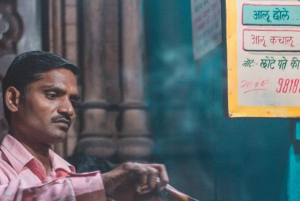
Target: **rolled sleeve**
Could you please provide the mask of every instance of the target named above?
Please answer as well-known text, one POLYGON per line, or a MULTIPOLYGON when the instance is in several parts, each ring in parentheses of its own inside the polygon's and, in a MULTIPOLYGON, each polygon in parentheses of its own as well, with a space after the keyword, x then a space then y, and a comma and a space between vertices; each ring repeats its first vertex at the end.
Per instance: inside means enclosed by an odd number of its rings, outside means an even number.
POLYGON ((52 181, 52 182, 45 184, 28 188, 21 188, 17 189, 17 194, 14 200, 15 201, 29 201, 38 200, 42 201, 53 200, 59 201, 57 200, 70 201, 75 201, 76 199, 71 183, 68 179, 62 179, 60 180, 52 181))
POLYGON ((76 197, 79 196, 95 192, 101 192, 106 200, 104 187, 101 176, 99 171, 95 171, 97 172, 85 173, 77 174, 75 173, 71 173, 69 179, 71 180, 72 184, 76 197))

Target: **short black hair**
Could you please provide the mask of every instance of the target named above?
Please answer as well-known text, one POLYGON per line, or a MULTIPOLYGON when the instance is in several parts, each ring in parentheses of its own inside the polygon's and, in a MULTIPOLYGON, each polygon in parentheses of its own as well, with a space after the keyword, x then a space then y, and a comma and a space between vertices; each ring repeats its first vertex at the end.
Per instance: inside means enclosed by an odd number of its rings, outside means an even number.
POLYGON ((19 90, 21 96, 25 96, 25 90, 27 85, 39 79, 39 75, 44 72, 54 69, 59 68, 64 68, 73 71, 74 75, 78 75, 79 69, 78 67, 72 64, 55 53, 42 51, 29 51, 31 52, 26 52, 19 55, 15 58, 9 67, 4 77, 2 82, 3 104, 4 111, 5 117, 10 126, 11 115, 5 103, 5 94, 8 87, 12 86, 19 90))

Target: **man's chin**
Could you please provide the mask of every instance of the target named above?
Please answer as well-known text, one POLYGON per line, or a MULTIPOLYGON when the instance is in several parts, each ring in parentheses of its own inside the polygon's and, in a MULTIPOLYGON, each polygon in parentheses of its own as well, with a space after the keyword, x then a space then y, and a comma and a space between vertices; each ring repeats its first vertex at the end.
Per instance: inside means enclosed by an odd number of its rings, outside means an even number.
POLYGON ((58 125, 58 129, 62 132, 68 133, 67 132, 69 131, 70 126, 64 123, 59 123, 58 125))
POLYGON ((67 133, 61 133, 57 134, 53 136, 51 136, 50 140, 49 138, 49 143, 50 145, 54 145, 62 142, 67 138, 67 133))

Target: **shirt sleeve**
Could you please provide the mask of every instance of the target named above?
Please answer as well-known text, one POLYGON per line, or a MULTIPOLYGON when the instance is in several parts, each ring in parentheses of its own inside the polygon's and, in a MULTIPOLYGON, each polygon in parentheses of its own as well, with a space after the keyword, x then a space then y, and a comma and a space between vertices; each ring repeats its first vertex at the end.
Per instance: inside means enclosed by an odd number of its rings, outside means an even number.
POLYGON ((69 176, 66 176, 54 179, 35 186, 29 187, 24 187, 23 180, 11 180, 8 184, 0 185, 0 201, 22 201, 45 200, 62 200, 67 201, 71 200, 82 201, 106 201, 105 191, 103 185, 101 177, 99 172, 93 172, 89 173, 79 174, 73 173, 69 173, 69 176))

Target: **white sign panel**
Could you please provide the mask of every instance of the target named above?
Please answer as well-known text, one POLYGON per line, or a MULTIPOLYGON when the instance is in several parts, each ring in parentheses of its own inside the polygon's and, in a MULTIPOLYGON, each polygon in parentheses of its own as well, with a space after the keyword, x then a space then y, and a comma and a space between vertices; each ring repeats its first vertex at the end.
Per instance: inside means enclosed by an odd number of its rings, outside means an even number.
POLYGON ((296 30, 292 29, 288 30, 268 29, 244 29, 243 34, 243 50, 246 51, 268 51, 273 52, 271 51, 282 52, 293 52, 300 51, 300 30, 296 30))
POLYGON ((193 31, 193 36, 194 56, 195 60, 199 59, 213 49, 219 44, 221 43, 221 36, 222 38, 221 29, 221 0, 191 0, 192 23, 193 31))

